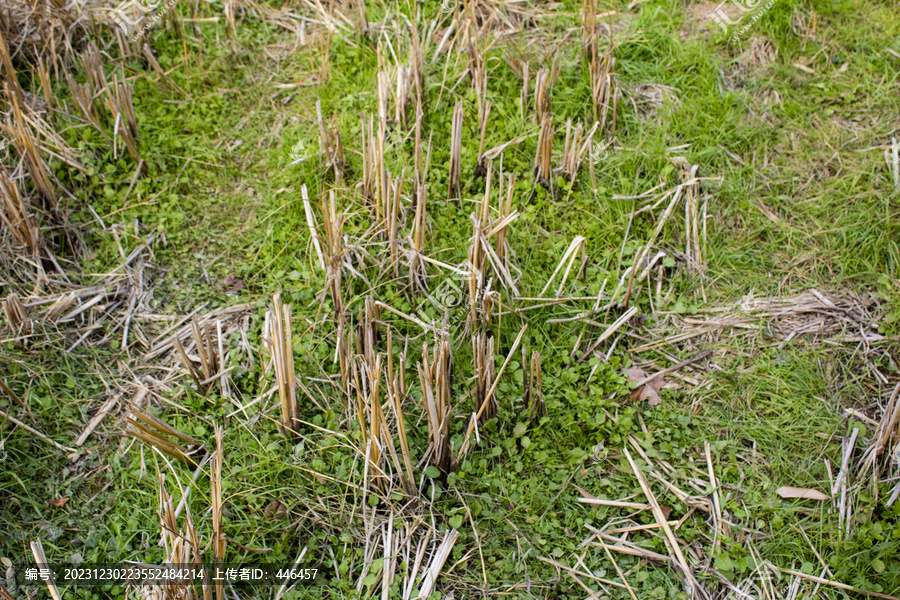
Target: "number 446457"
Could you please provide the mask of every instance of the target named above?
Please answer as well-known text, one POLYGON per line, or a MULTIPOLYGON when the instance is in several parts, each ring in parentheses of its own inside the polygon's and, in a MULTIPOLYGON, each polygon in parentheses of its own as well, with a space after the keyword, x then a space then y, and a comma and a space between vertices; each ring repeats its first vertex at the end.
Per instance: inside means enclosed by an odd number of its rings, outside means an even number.
POLYGON ((318 569, 300 569, 289 568, 285 569, 279 569, 276 573, 276 578, 279 579, 302 580, 307 579, 315 579, 318 569))

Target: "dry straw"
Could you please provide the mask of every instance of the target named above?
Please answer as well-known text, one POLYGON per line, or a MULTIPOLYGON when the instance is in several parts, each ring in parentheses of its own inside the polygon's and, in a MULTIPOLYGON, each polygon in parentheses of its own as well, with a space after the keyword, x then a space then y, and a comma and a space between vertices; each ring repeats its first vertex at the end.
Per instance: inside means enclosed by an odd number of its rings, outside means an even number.
POLYGON ((593 137, 600 123, 595 123, 585 136, 583 131, 583 127, 580 123, 573 127, 571 119, 568 119, 566 125, 566 132, 562 156, 560 161, 560 165, 557 170, 568 180, 571 181, 575 179, 584 158, 590 149, 593 143, 593 137))
POLYGON ((497 417, 499 408, 496 396, 492 391, 493 384, 495 377, 494 338, 482 330, 472 336, 475 384, 474 396, 477 408, 485 404, 486 408, 481 416, 482 422, 497 417))
POLYGON ((452 122, 451 135, 450 157, 448 193, 448 198, 458 198, 461 191, 461 157, 463 117, 464 113, 462 101, 457 101, 455 105, 452 122))
POLYGON ((191 332, 193 337, 194 345, 200 364, 200 370, 195 366, 194 362, 188 355, 180 340, 176 336, 174 343, 183 364, 195 382, 199 391, 204 394, 208 391, 212 383, 216 381, 219 377, 222 366, 210 335, 210 328, 208 324, 201 325, 196 316, 192 314, 191 321, 191 332))
POLYGON ((7 325, 12 331, 19 331, 23 324, 27 323, 27 318, 24 309, 18 296, 15 292, 10 292, 4 300, 0 301, 0 305, 7 325))
POLYGON ((439 334, 434 346, 433 355, 429 358, 427 343, 423 348, 422 358, 418 368, 419 379, 422 392, 422 402, 427 421, 429 442, 428 455, 430 462, 440 470, 443 478, 451 472, 451 456, 449 427, 451 402, 451 369, 452 359, 449 335, 445 327, 439 334))
POLYGON ((551 163, 554 133, 551 114, 548 111, 543 113, 534 164, 534 171, 538 182, 544 185, 549 186, 551 182, 551 163))
POLYGON ((340 134, 337 129, 326 129, 321 109, 321 103, 318 99, 316 102, 316 111, 317 123, 319 131, 319 149, 321 154, 324 158, 324 167, 333 171, 335 182, 341 183, 344 165, 344 161, 343 148, 340 134))
POLYGON ((427 291, 427 276, 423 259, 423 252, 425 244, 425 232, 427 224, 427 186, 423 183, 418 183, 416 187, 416 207, 414 216, 412 246, 409 256, 409 282, 413 292, 427 291))
MULTIPOLYGON (((374 132, 374 121, 370 115, 367 121, 366 114, 362 114, 361 119, 362 143, 362 159, 363 163, 361 177, 361 181, 359 185, 363 198, 372 202, 376 196, 378 183, 380 162, 379 157, 376 138, 374 132)), ((375 207, 377 211, 377 203, 375 207)))
POLYGON ((600 129, 605 132, 614 133, 616 126, 616 114, 619 95, 617 80, 614 71, 615 66, 614 47, 612 43, 605 53, 599 55, 596 46, 593 47, 589 67, 591 78, 591 86, 595 120, 600 123, 600 129))
POLYGON ((461 443, 459 451, 454 462, 454 466, 460 464, 465 458, 470 447, 471 437, 474 432, 484 412, 488 409, 488 405, 504 372, 519 346, 527 329, 527 325, 522 327, 509 352, 504 362, 495 377, 493 382, 485 395, 485 399, 472 416, 465 434, 461 443))
POLYGON ((297 402, 291 328, 292 317, 290 305, 283 304, 280 293, 276 293, 273 297, 272 309, 266 313, 266 323, 269 332, 270 350, 276 377, 280 401, 281 413, 281 430, 286 436, 292 431, 297 413, 297 402))
POLYGON ((0 174, 0 218, 10 233, 15 244, 23 248, 32 259, 38 258, 44 248, 41 234, 30 213, 30 207, 28 202, 19 192, 19 188, 16 182, 0 174))
MULTIPOLYGON (((223 530, 222 518, 223 514, 222 479, 224 430, 216 425, 215 432, 216 450, 210 461, 210 476, 211 492, 210 496, 212 529, 212 540, 213 558, 218 565, 224 562, 227 544, 227 540, 223 530)), ((215 583, 216 600, 224 600, 224 582, 218 579, 215 583)))
POLYGON ((536 124, 542 124, 546 116, 550 115, 552 106, 551 97, 551 91, 553 84, 551 71, 547 66, 540 68, 537 74, 535 80, 534 111, 534 116, 536 124))
POLYGON ((343 228, 347 215, 338 212, 336 194, 335 190, 330 190, 327 201, 323 196, 322 206, 323 222, 325 234, 325 253, 326 289, 331 297, 334 309, 335 321, 340 321, 345 310, 342 288, 343 289, 342 279, 344 264, 345 249, 343 235, 343 228))
POLYGON ((192 457, 194 452, 181 444, 196 448, 202 448, 202 442, 184 433, 138 406, 132 406, 126 420, 125 434, 140 440, 170 457, 198 466, 192 457))
MULTIPOLYGON (((541 380, 541 365, 539 352, 534 351, 531 356, 530 365, 524 396, 524 403, 529 412, 529 418, 533 420, 539 418, 545 414, 545 406, 543 396, 541 380)), ((523 368, 525 364, 525 352, 523 348, 523 368)))

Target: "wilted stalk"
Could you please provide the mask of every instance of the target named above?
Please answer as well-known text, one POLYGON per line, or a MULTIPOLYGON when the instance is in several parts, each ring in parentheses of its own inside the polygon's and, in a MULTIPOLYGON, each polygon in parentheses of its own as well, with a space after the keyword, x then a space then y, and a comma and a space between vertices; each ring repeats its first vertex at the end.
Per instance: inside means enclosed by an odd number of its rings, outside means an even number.
POLYGON ((276 293, 273 297, 272 315, 269 321, 271 327, 270 336, 272 347, 273 361, 279 393, 281 408, 281 421, 282 431, 286 436, 292 430, 297 411, 297 407, 291 327, 291 305, 283 305, 280 293, 276 293))

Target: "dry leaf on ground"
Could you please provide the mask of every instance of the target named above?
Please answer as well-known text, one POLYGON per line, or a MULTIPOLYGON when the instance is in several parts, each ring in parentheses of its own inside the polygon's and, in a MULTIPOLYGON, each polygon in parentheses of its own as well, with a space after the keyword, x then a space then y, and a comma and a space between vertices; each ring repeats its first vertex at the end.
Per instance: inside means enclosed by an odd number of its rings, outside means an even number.
MULTIPOLYGON (((631 396, 631 401, 642 401, 647 400, 651 406, 656 406, 660 404, 661 400, 659 393, 663 384, 663 377, 658 377, 633 390, 631 396)), ((635 383, 642 380, 647 377, 647 373, 642 369, 637 367, 622 369, 630 383, 635 383)))

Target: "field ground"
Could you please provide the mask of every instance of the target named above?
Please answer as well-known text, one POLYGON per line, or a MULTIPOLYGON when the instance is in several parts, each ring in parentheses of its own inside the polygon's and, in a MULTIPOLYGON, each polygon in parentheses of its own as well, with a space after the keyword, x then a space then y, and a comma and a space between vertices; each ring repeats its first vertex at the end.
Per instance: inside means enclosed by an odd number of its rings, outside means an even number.
MULTIPOLYGON (((148 30, 132 42, 100 11, 54 4, 48 19, 11 0, 0 23, 4 108, 0 153, 0 298, 4 298, 0 345, 0 558, 9 569, 0 584, 12 598, 51 597, 47 587, 20 577, 39 540, 49 562, 87 565, 211 561, 316 569, 316 578, 282 586, 196 586, 202 598, 851 598, 900 596, 900 372, 896 361, 900 328, 900 12, 891 0, 807 0, 720 9, 735 25, 724 31, 709 16, 716 4, 662 0, 623 2, 366 2, 328 1, 183 0, 145 15, 148 30)), ((183 590, 59 585, 62 598, 176 598, 183 590)))

